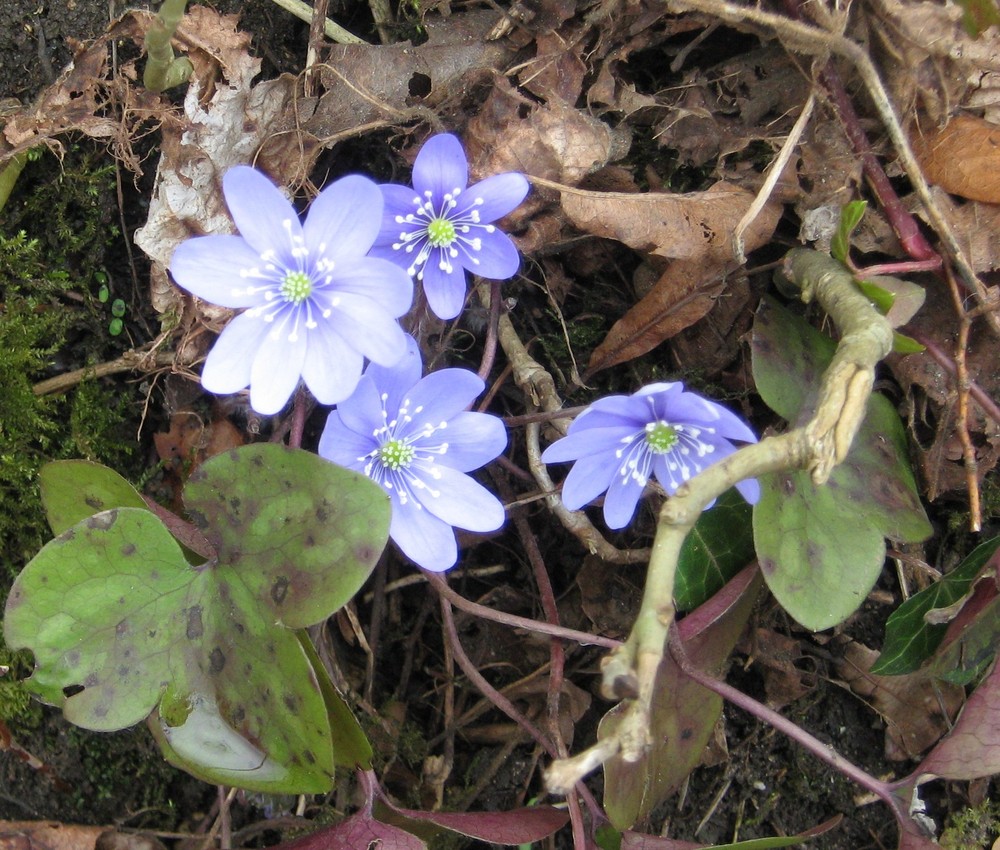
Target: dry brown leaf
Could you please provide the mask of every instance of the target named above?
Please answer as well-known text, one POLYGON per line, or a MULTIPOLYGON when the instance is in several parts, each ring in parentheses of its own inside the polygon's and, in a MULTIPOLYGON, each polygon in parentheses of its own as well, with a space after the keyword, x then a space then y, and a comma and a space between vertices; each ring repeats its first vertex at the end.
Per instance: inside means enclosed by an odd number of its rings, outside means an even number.
MULTIPOLYGON (((975 201, 964 202, 955 200, 939 187, 931 187, 935 206, 946 219, 974 270, 978 273, 993 271, 1000 268, 1000 205, 975 201)), ((912 196, 908 205, 913 207, 912 211, 926 220, 926 213, 922 204, 912 196)))
POLYGON ((814 690, 816 685, 816 675, 799 668, 797 664, 804 659, 801 641, 767 628, 757 628, 750 638, 743 641, 740 650, 749 654, 755 667, 762 669, 767 705, 777 710, 799 699, 814 690))
POLYGON ((479 113, 469 124, 465 138, 471 173, 478 175, 517 171, 565 184, 576 185, 586 176, 627 152, 627 140, 604 123, 564 102, 555 99, 544 104, 537 104, 517 92, 506 81, 498 80, 479 113))
POLYGON ((934 681, 924 671, 898 676, 879 676, 868 672, 879 653, 857 642, 849 642, 845 648, 845 655, 838 665, 838 670, 845 683, 856 693, 870 702, 887 723, 885 750, 889 760, 904 760, 916 758, 935 743, 946 733, 965 700, 964 688, 941 681, 934 681))
POLYGON ((64 824, 52 821, 0 821, 0 850, 94 850, 98 839, 109 828, 98 826, 84 826, 64 824))
POLYGON ((320 139, 337 136, 367 123, 381 120, 394 122, 430 114, 424 107, 434 107, 446 101, 458 101, 467 95, 471 84, 499 70, 513 53, 503 42, 485 40, 500 16, 497 12, 487 9, 467 11, 444 19, 429 17, 424 21, 428 39, 418 47, 407 43, 387 45, 334 45, 320 74, 326 92, 317 100, 302 101, 302 107, 315 109, 314 113, 303 118, 302 128, 320 139), (416 94, 430 87, 427 94, 416 94))
MULTIPOLYGON (((593 235, 617 240, 639 251, 651 253, 670 259, 688 259, 710 255, 720 258, 732 256, 730 237, 754 198, 750 192, 720 181, 706 191, 681 194, 653 192, 640 194, 567 191, 561 193, 562 208, 575 226, 593 235)), ((768 204, 745 234, 746 251, 752 250, 770 239, 781 213, 781 206, 768 204)))
MULTIPOLYGON (((592 355, 584 381, 602 369, 642 356, 664 341, 694 324, 711 310, 716 298, 725 290, 727 276, 737 268, 732 258, 731 235, 754 197, 748 192, 721 181, 705 192, 682 194, 654 193, 562 193, 562 206, 575 225, 598 236, 617 239, 640 251, 674 259, 652 289, 618 321, 592 355)), ((767 204, 745 234, 745 249, 750 252, 770 239, 781 213, 780 204, 767 204)))
POLYGON ((969 199, 992 203, 1000 203, 1000 127, 970 115, 957 115, 943 129, 925 129, 914 134, 911 143, 915 155, 929 182, 939 186, 946 191, 969 199))

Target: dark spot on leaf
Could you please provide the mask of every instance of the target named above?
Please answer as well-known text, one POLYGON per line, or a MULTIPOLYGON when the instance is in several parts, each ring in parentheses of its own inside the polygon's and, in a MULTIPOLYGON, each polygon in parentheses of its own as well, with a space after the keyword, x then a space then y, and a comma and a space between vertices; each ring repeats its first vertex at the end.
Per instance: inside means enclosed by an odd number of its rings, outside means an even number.
POLYGON ((776 568, 775 561, 765 558, 759 560, 759 566, 763 574, 770 575, 774 573, 776 568))
POLYGON ((229 506, 232 512, 238 513, 239 510, 242 503, 238 497, 233 497, 229 499, 229 506))
POLYGON ((116 626, 115 633, 116 631, 116 637, 120 638, 128 634, 129 630, 129 625, 127 619, 122 619, 116 626))
POLYGON ((304 547, 309 548, 315 546, 315 540, 312 534, 307 534, 304 541, 304 547))
POLYGON ((155 638, 156 634, 157 634, 157 630, 153 629, 147 633, 150 639, 155 638))
POLYGON ((306 761, 307 761, 311 764, 316 764, 316 758, 312 752, 307 749, 302 754, 306 761))
POLYGON ((65 660, 68 667, 75 667, 80 663, 81 657, 79 650, 72 650, 65 655, 65 660))
POLYGON ((97 717, 103 717, 107 716, 109 709, 108 705, 103 704, 99 704, 93 708, 93 714, 97 717))
POLYGON ((372 547, 368 545, 359 545, 355 550, 355 556, 358 561, 362 563, 370 563, 375 560, 376 554, 372 547))
POLYGON ((200 482, 204 480, 206 476, 206 474, 203 469, 199 468, 193 472, 189 475, 188 480, 190 482, 200 482))
POLYGON ((210 654, 209 659, 210 663, 209 672, 214 675, 218 674, 224 669, 226 662, 226 657, 219 647, 215 647, 210 654))
MULTIPOLYGON (((256 455, 250 459, 251 464, 259 468, 264 467, 264 459, 258 455, 256 455)), ((229 454, 235 459, 238 457, 234 451, 229 454)))
POLYGON ((130 542, 125 544, 121 548, 121 554, 126 557, 133 555, 136 551, 136 546, 130 542))
POLYGON ((232 720, 236 723, 242 723, 246 716, 245 709, 241 706, 237 706, 232 712, 232 720))
POLYGON ((289 584, 289 580, 284 576, 279 576, 272 585, 271 592, 271 597, 275 604, 280 605, 283 603, 287 595, 289 584))
POLYGON ((62 688, 62 691, 65 697, 69 698, 75 695, 80 693, 85 690, 84 686, 78 684, 67 686, 62 688))
POLYGON ((101 511, 104 507, 104 501, 94 496, 87 496, 84 501, 90 507, 96 511, 101 511))
POLYGON ((273 642, 268 642, 265 647, 267 653, 271 656, 276 656, 276 648, 273 642))
POLYGON ((94 687, 100 682, 96 673, 91 673, 85 678, 84 683, 84 687, 94 687))
POLYGON ((240 622, 236 621, 233 624, 237 632, 242 635, 246 633, 246 629, 245 625, 240 622))
POLYGON ((290 713, 294 714, 298 714, 298 701, 294 695, 286 694, 283 698, 283 703, 290 713))
POLYGON ((126 597, 122 596, 118 598, 118 605, 122 605, 126 604, 126 597))
POLYGON ((238 548, 234 548, 229 552, 227 560, 230 565, 235 565, 242 559, 243 555, 242 551, 238 548))
POLYGON ((191 509, 193 510, 189 510, 189 519, 198 529, 203 531, 208 528, 209 524, 207 519, 201 512, 191 509))
POLYGON ((253 665, 247 661, 243 666, 243 672, 248 678, 252 675, 253 671, 253 665))
POLYGON ((87 527, 93 530, 108 530, 113 526, 117 518, 118 514, 117 510, 113 510, 94 515, 86 520, 87 527))
POLYGON ((118 668, 118 676, 120 680, 127 680, 130 672, 130 668, 123 665, 118 668))
POLYGON ((329 518, 329 513, 324 506, 318 506, 315 511, 315 515, 318 520, 325 523, 329 518))
POLYGON ((682 729, 679 736, 682 741, 687 741, 693 737, 693 731, 690 727, 686 727, 682 729))
POLYGON ((64 532, 61 538, 64 542, 68 542, 75 539, 76 533, 72 528, 64 532))
POLYGON ((781 482, 781 486, 783 491, 787 496, 791 496, 795 494, 796 490, 794 479, 790 476, 783 476, 781 482))
POLYGON ((202 609, 200 605, 195 605, 187 610, 187 617, 186 638, 193 640, 199 638, 203 635, 204 631, 202 619, 202 609))
POLYGON ((154 569, 149 572, 149 577, 151 581, 158 581, 160 577, 158 570, 154 569))

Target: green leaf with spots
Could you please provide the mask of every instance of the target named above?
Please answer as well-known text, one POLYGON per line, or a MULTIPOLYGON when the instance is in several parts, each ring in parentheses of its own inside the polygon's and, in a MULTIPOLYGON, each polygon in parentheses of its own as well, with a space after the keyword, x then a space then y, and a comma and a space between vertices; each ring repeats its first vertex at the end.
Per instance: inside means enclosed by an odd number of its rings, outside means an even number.
POLYGON ((736 489, 731 489, 722 495, 711 509, 702 513, 683 543, 679 557, 674 593, 675 604, 680 611, 689 611, 706 601, 755 557, 751 523, 752 509, 736 489))
MULTIPOLYGON (((754 539, 761 568, 772 594, 793 618, 808 628, 819 631, 843 621, 862 604, 884 565, 885 538, 910 543, 927 538, 932 531, 919 499, 913 474, 907 460, 906 437, 897 414, 885 398, 875 393, 869 401, 868 412, 846 461, 834 469, 827 484, 817 487, 806 472, 787 472, 761 476, 762 497, 753 514, 754 539)), ((753 338, 753 371, 758 390, 769 407, 790 422, 803 423, 814 413, 821 377, 836 350, 833 341, 773 302, 765 298, 755 319, 753 338)))
POLYGON ((68 460, 47 463, 39 473, 41 497, 49 524, 54 534, 59 535, 77 523, 101 511, 123 507, 146 508, 145 500, 126 479, 108 467, 90 461, 80 460, 68 460))
POLYGON ((389 502, 382 489, 367 479, 308 453, 260 443, 210 459, 194 474, 184 495, 187 508, 216 552, 215 558, 194 565, 160 519, 148 510, 129 506, 103 511, 74 525, 44 547, 17 579, 8 598, 4 627, 8 646, 33 650, 36 670, 25 685, 46 701, 62 707, 69 721, 92 730, 117 730, 146 719, 169 761, 204 780, 272 793, 318 793, 329 789, 335 762, 332 740, 345 743, 353 760, 363 759, 365 743, 359 729, 331 737, 331 719, 339 713, 324 700, 323 686, 295 630, 324 620, 354 595, 368 577, 388 538, 389 502))

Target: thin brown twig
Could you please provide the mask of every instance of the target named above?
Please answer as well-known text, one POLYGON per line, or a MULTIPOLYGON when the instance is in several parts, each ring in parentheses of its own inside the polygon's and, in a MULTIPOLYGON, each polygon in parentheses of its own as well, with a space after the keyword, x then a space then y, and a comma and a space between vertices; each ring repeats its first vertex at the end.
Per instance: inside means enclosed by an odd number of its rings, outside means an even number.
POLYGON ((962 295, 950 270, 945 268, 945 275, 959 324, 959 330, 955 348, 955 367, 957 406, 957 433, 962 446, 967 490, 969 498, 970 530, 974 532, 980 531, 982 525, 978 476, 978 464, 975 447, 972 443, 969 431, 969 378, 966 357, 972 321, 964 308, 962 295))

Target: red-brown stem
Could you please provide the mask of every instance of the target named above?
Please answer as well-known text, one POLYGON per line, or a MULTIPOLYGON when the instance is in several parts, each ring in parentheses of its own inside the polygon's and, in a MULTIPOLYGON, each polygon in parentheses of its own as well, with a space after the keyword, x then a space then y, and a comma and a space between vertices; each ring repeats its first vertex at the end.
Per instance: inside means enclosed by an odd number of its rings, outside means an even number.
MULTIPOLYGON (((935 341, 920 330, 906 330, 909 336, 924 346, 933 359, 953 377, 957 377, 957 368, 953 359, 937 345, 935 341)), ((977 384, 969 378, 968 383, 969 394, 995 423, 1000 424, 1000 406, 977 384)))
POLYGON ((484 349, 478 374, 485 382, 492 371, 495 360, 498 342, 498 327, 501 305, 501 281, 490 281, 490 300, 486 339, 484 343, 484 349))

